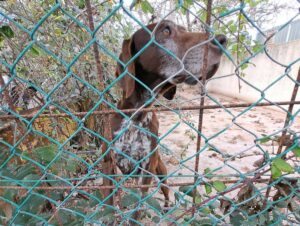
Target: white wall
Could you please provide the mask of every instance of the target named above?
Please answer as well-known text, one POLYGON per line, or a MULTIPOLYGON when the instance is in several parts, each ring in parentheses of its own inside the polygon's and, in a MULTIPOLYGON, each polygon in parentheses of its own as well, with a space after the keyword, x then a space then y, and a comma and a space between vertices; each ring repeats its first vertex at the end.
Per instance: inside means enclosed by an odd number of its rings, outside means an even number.
MULTIPOLYGON (((254 86, 262 91, 265 89, 278 78, 284 74, 285 68, 271 61, 271 59, 264 53, 258 55, 250 61, 255 65, 250 64, 246 70, 244 71, 245 75, 243 78, 245 81, 240 80, 241 88, 239 92, 238 78, 235 74, 231 76, 222 78, 221 76, 227 75, 234 73, 235 67, 226 57, 223 57, 220 68, 212 80, 208 81, 207 87, 209 91, 222 94, 223 95, 237 98, 249 102, 253 102, 259 100, 261 96, 261 93, 250 86, 246 82, 254 86)), ((269 53, 273 58, 283 64, 289 65, 294 61, 300 58, 300 40, 289 42, 289 43, 278 45, 269 45, 269 53)), ((295 83, 286 76, 264 91, 266 98, 272 101, 288 101, 290 100, 295 83)), ((292 66, 291 71, 289 74, 293 79, 296 79, 300 64, 299 62, 292 66)), ((296 100, 300 100, 300 86, 298 93, 296 100)), ((296 105, 294 109, 299 109, 300 105, 296 105)))

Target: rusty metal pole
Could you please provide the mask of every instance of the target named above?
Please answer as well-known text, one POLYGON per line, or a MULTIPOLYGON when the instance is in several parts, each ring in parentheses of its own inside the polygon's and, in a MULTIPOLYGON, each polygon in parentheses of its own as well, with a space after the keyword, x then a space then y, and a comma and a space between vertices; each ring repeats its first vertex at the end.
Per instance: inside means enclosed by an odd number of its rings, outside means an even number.
MULTIPOLYGON (((204 110, 203 108, 205 100, 205 91, 204 87, 202 87, 201 94, 200 109, 199 113, 198 130, 199 133, 197 137, 196 155, 195 162, 195 169, 194 185, 195 185, 198 179, 199 161, 199 156, 198 151, 200 150, 201 142, 201 137, 203 122, 203 118, 204 110)), ((202 80, 202 85, 205 86, 207 73, 208 61, 208 45, 207 43, 204 47, 204 55, 203 62, 201 70, 202 80)), ((213 0, 208 0, 207 3, 207 12, 206 23, 207 27, 210 27, 211 23, 211 19, 212 5, 213 0)), ((193 203, 195 203, 196 193, 196 187, 195 187, 193 195, 193 203)), ((210 39, 209 38, 209 31, 207 28, 206 33, 206 40, 210 39)), ((194 215, 194 211, 193 209, 193 213, 194 215)))
MULTIPOLYGON (((187 106, 177 107, 172 109, 164 107, 155 107, 140 109, 140 112, 154 112, 177 111, 191 111, 203 109, 208 109, 212 110, 217 109, 224 108, 228 109, 233 108, 245 108, 249 107, 253 105, 253 103, 243 103, 241 104, 225 104, 221 106, 219 105, 208 105, 198 106, 200 105, 194 106, 187 106)), ((280 105, 283 106, 283 105, 298 104, 300 105, 300 101, 280 101, 282 102, 262 103, 257 103, 254 107, 260 107, 280 105)), ((46 114, 40 114, 35 118, 47 118, 68 117, 73 117, 66 113, 48 113, 50 114, 44 113, 46 114)), ((36 112, 40 110, 40 108, 35 108, 37 109, 32 109, 18 112, 20 117, 27 118, 31 118, 35 116, 36 112)), ((101 115, 120 114, 114 110, 102 110, 100 111, 95 111, 90 114, 92 115, 101 115)), ((0 115, 0 119, 5 120, 12 120, 17 118, 17 116, 11 115, 0 115)), ((72 112, 73 115, 78 116, 84 116, 89 112, 85 111, 81 111, 79 112, 72 112)), ((124 113, 134 113, 137 109, 131 108, 133 109, 125 109, 121 111, 124 113)))
POLYGON ((291 103, 289 104, 288 111, 285 121, 284 126, 284 132, 283 130, 282 135, 279 142, 279 146, 278 148, 277 155, 281 153, 284 145, 287 132, 286 126, 287 127, 291 119, 291 115, 294 107, 294 103, 293 103, 296 99, 299 87, 300 81, 300 67, 299 65, 298 74, 296 80, 296 81, 292 94, 291 99, 291 103))

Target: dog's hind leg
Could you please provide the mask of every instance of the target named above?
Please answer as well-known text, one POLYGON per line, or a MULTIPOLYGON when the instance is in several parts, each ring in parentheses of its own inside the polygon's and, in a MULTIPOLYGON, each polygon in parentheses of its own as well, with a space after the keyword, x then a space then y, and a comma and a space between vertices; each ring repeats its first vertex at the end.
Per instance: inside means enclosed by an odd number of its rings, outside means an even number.
MULTIPOLYGON (((167 178, 166 180, 167 173, 167 169, 162 160, 158 152, 155 153, 156 156, 155 157, 156 161, 150 161, 150 164, 148 168, 149 173, 144 173, 145 177, 143 177, 142 182, 143 185, 147 185, 151 184, 153 174, 158 175, 159 180, 162 182, 161 189, 163 194, 165 198, 165 201, 164 206, 167 207, 169 206, 169 189, 167 186, 167 178)), ((143 195, 147 193, 149 189, 149 187, 144 187, 140 190, 142 190, 143 195)))
POLYGON ((161 189, 165 198, 165 205, 163 206, 168 207, 169 205, 169 189, 167 185, 167 178, 166 180, 167 173, 167 169, 162 160, 161 159, 160 155, 158 155, 158 163, 156 169, 156 173, 161 181, 163 185, 162 184, 161 189))
MULTIPOLYGON (((147 168, 146 172, 143 173, 142 184, 143 185, 150 185, 152 181, 153 176, 156 174, 157 165, 158 161, 156 160, 157 158, 157 152, 155 152, 150 158, 148 167, 147 168)), ((146 186, 141 189, 141 190, 144 196, 148 191, 149 189, 150 188, 146 186)))
MULTIPOLYGON (((143 198, 144 197, 146 196, 149 189, 150 188, 146 186, 149 185, 151 183, 153 175, 155 175, 156 172, 155 172, 157 164, 157 161, 153 161, 153 156, 151 156, 149 162, 147 169, 148 170, 141 169, 142 179, 142 185, 146 185, 141 188, 143 198)), ((132 219, 134 220, 129 220, 130 225, 137 226, 135 225, 139 225, 134 221, 139 221, 142 215, 142 210, 140 210, 136 209, 132 215, 132 219)), ((154 156, 158 154, 155 151, 154 156)))

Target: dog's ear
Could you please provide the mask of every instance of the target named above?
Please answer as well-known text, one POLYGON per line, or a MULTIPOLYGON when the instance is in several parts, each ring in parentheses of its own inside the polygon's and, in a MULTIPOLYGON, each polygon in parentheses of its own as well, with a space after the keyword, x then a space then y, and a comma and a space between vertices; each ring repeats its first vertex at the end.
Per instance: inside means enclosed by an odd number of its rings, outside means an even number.
MULTIPOLYGON (((127 68, 128 72, 127 75, 126 73, 120 81, 121 88, 123 89, 123 97, 128 98, 133 92, 135 88, 135 80, 128 74, 129 73, 133 76, 135 76, 135 65, 133 61, 127 68)), ((125 65, 132 57, 133 42, 132 39, 124 40, 122 46, 122 51, 119 58, 125 65)), ((120 76, 124 71, 125 69, 122 65, 118 63, 116 73, 116 77, 120 76)))
POLYGON ((171 100, 173 99, 176 93, 176 85, 170 84, 172 83, 167 83, 163 89, 162 92, 163 95, 166 99, 171 100))
POLYGON ((209 79, 213 77, 217 71, 219 67, 219 63, 214 65, 213 65, 210 71, 208 71, 206 79, 209 79))

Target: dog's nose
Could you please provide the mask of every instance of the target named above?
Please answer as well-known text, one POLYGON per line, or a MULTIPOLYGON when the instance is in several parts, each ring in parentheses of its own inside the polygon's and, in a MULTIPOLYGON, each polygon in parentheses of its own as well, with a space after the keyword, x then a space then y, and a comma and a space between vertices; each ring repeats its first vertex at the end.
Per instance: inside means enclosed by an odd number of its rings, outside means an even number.
POLYGON ((213 41, 212 41, 214 45, 217 45, 216 41, 215 40, 216 40, 224 47, 226 47, 227 43, 227 39, 225 35, 221 34, 217 35, 216 35, 214 40, 213 41))

